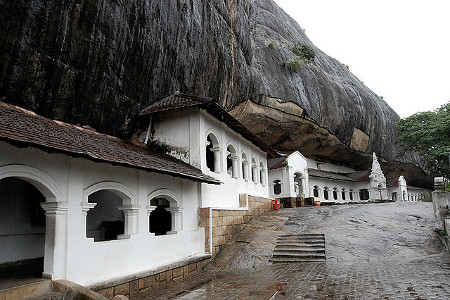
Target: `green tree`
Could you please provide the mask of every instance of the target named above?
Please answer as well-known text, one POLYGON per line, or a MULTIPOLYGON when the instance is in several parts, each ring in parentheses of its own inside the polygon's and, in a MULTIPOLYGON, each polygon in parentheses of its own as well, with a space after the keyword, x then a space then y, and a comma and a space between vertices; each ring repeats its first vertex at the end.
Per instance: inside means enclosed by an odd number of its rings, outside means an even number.
POLYGON ((399 121, 396 125, 398 135, 396 144, 400 146, 400 156, 408 152, 414 151, 420 154, 425 167, 428 173, 433 176, 442 176, 450 178, 450 112, 450 102, 433 111, 420 112, 399 121))

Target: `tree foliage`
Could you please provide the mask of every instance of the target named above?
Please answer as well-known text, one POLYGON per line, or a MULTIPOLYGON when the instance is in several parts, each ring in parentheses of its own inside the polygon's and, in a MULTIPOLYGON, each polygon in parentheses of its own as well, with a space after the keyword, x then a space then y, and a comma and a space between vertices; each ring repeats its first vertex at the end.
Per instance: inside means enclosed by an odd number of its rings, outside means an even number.
POLYGON ((399 121, 396 125, 398 134, 397 143, 400 147, 400 156, 408 152, 414 151, 420 154, 427 172, 434 176, 443 176, 450 179, 450 164, 449 160, 450 144, 450 102, 433 111, 420 112, 399 121))

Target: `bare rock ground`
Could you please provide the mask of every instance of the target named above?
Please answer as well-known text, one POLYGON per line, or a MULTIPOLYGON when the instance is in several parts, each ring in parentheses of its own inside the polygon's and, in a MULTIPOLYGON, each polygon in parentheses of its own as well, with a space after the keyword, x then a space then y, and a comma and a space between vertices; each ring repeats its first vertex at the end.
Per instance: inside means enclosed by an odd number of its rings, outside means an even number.
POLYGON ((444 249, 434 231, 435 223, 433 214, 432 203, 418 202, 397 202, 393 203, 384 203, 294 208, 271 212, 257 219, 252 220, 241 233, 232 240, 209 267, 211 270, 246 268, 255 269, 268 265, 275 245, 277 236, 284 234, 315 233, 324 233, 326 240, 326 252, 327 260, 332 262, 347 263, 379 261, 394 261, 417 260, 432 256, 440 257, 444 249))
POLYGON ((309 207, 272 211, 252 220, 241 233, 236 235, 207 267, 204 271, 184 279, 153 290, 143 290, 136 296, 129 298, 134 300, 155 299, 310 299, 444 299, 450 299, 450 256, 441 244, 434 230, 435 225, 431 203, 415 202, 309 207), (270 260, 279 235, 294 234, 301 233, 325 233, 327 262, 282 263, 271 264, 270 260))

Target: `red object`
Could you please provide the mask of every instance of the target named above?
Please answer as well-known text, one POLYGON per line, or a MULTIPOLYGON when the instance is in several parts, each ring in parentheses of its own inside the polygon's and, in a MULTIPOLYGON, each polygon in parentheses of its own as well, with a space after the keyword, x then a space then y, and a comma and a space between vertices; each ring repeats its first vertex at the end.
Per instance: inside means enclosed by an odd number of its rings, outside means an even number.
POLYGON ((320 200, 315 200, 315 206, 320 206, 320 200))
POLYGON ((280 200, 278 199, 274 199, 276 200, 272 200, 272 209, 275 210, 279 210, 280 208, 280 200))

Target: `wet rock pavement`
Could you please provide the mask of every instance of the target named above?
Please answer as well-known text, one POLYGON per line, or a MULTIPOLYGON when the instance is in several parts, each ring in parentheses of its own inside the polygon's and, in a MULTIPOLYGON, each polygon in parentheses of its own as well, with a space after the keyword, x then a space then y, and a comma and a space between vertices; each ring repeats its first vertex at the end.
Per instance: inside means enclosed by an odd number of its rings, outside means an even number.
POLYGON ((377 204, 297 208, 271 212, 251 222, 219 255, 204 271, 198 274, 153 290, 145 290, 130 299, 390 299, 450 299, 450 258, 433 232, 434 222, 431 203, 388 203, 377 204), (304 234, 307 233, 324 233, 326 238, 326 262, 281 263, 271 264, 270 260, 277 241, 277 237, 288 234, 304 234))

